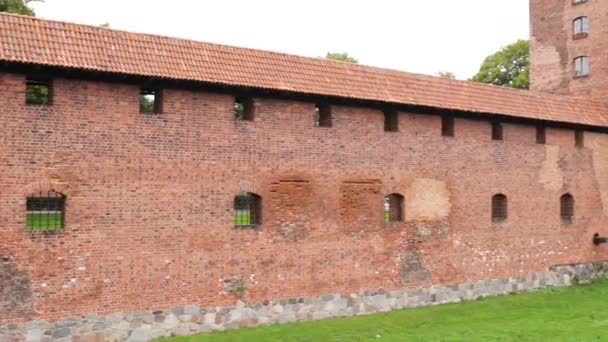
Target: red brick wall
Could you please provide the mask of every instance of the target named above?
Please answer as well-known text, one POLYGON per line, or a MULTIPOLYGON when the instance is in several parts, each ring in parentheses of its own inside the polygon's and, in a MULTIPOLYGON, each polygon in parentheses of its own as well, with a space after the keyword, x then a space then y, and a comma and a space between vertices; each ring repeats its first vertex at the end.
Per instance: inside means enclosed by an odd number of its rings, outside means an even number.
POLYGON ((606 14, 608 10, 608 2, 601 0, 589 0, 584 4, 573 5, 571 0, 531 0, 531 90, 545 91, 553 93, 583 95, 590 96, 598 100, 605 101, 608 94, 608 21, 606 14), (585 77, 573 78, 573 59, 582 55, 587 55, 590 59, 590 75, 585 77), (573 39, 573 19, 586 15, 589 19, 589 34, 587 38, 581 39, 573 39))
POLYGON ((440 116, 400 113, 399 133, 383 132, 383 112, 362 108, 334 106, 333 128, 314 128, 314 104, 256 98, 254 122, 234 122, 231 96, 178 90, 164 91, 164 114, 156 116, 139 115, 138 86, 57 79, 54 83, 54 105, 49 108, 24 107, 24 76, 4 73, 0 77, 1 114, 0 156, 1 222, 0 262, 0 322, 58 318, 92 312, 102 314, 169 308, 183 304, 228 305, 236 299, 226 291, 230 281, 243 280, 246 291, 243 300, 254 303, 270 299, 316 296, 330 293, 458 283, 526 274, 547 269, 550 265, 606 259, 606 249, 591 246, 591 236, 605 225, 603 206, 608 188, 607 140, 603 135, 587 133, 585 149, 575 149, 573 130, 547 129, 547 145, 535 144, 535 126, 504 124, 504 141, 492 141, 490 122, 456 119, 454 139, 440 136, 440 116), (25 232, 25 198, 33 191, 52 188, 68 196, 64 232, 51 235, 25 232), (263 223, 257 230, 233 229, 233 197, 242 190, 262 195, 263 223), (393 192, 405 195, 405 223, 384 224, 383 197, 393 192), (491 197, 498 192, 509 196, 509 219, 505 224, 491 224, 491 197), (574 194, 576 202, 575 221, 570 227, 560 225, 559 198, 565 191, 574 194))

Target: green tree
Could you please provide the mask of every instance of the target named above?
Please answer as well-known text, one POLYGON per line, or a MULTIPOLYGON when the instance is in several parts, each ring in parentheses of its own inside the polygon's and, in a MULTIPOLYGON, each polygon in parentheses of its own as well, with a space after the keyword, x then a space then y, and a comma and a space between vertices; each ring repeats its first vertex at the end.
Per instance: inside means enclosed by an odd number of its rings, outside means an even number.
POLYGON ((5 12, 18 14, 31 16, 35 16, 35 12, 31 8, 29 5, 34 2, 42 2, 45 0, 0 0, 0 12, 5 12))
POLYGON ((347 53, 336 53, 328 52, 325 58, 327 59, 345 62, 356 64, 358 63, 358 60, 351 56, 347 53))
POLYGON ((478 73, 471 79, 474 81, 491 84, 521 89, 529 89, 529 43, 525 40, 518 40, 518 41, 503 48, 494 54, 487 57, 482 64, 478 73))
POLYGON ((452 79, 456 79, 456 78, 455 74, 449 71, 439 71, 438 73, 437 71, 437 76, 444 78, 452 79))

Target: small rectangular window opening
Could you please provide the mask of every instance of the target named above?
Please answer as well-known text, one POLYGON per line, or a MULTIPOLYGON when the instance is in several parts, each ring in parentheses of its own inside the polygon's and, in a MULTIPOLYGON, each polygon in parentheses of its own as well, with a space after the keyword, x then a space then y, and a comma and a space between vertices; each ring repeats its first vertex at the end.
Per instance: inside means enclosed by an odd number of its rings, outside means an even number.
POLYGON ((540 126, 540 125, 536 127, 536 143, 539 144, 545 144, 546 142, 546 129, 544 126, 540 126))
POLYGON ((496 140, 499 141, 503 140, 503 126, 501 123, 497 122, 493 122, 492 125, 492 140, 496 140))
POLYGON ((454 118, 450 116, 444 115, 442 117, 442 136, 449 137, 454 137, 454 118))
POLYGON ((162 100, 161 91, 157 89, 141 89, 140 94, 140 112, 147 114, 162 114, 162 100))
POLYGON ((31 232, 36 231, 55 231, 63 229, 64 225, 65 195, 64 197, 63 195, 50 190, 49 192, 41 193, 26 199, 26 230, 31 232))
POLYGON ((50 79, 31 77, 26 78, 26 105, 39 106, 48 106, 52 105, 52 82, 50 79))
POLYGON ((384 131, 387 132, 398 132, 399 130, 399 119, 398 112, 393 110, 385 110, 384 113, 384 131))
POLYGON ((240 121, 254 121, 254 106, 253 99, 246 97, 239 97, 235 99, 234 106, 234 110, 235 120, 240 121))
POLYGON ((575 146, 578 148, 583 148, 584 146, 584 131, 580 130, 576 130, 575 133, 575 146))
POLYGON ((314 109, 315 115, 315 126, 318 127, 332 127, 332 120, 331 107, 330 105, 322 104, 317 104, 314 109))

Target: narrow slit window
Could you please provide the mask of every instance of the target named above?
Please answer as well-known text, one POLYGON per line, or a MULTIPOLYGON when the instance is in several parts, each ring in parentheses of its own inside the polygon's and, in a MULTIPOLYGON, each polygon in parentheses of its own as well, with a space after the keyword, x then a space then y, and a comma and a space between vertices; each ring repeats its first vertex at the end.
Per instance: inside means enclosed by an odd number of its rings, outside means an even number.
POLYGON ((579 148, 583 148, 584 146, 584 131, 580 130, 576 130, 575 133, 575 147, 579 148))
POLYGON ((140 92, 140 112, 146 114, 162 114, 162 100, 161 91, 157 89, 142 88, 140 92))
POLYGON ((580 56, 574 59, 574 76, 577 77, 581 77, 589 75, 589 68, 590 70, 589 62, 589 58, 586 56, 580 56))
POLYGON ((492 197, 492 221, 495 223, 500 223, 506 221, 508 214, 508 208, 507 197, 502 194, 497 194, 492 197))
POLYGON ((404 222, 404 197, 400 194, 395 193, 385 196, 384 201, 384 218, 386 223, 395 222, 404 222))
POLYGON ((38 231, 57 231, 64 228, 65 204, 65 196, 52 190, 47 192, 41 192, 26 199, 26 230, 31 232, 38 231))
POLYGON ((26 105, 37 106, 48 106, 52 105, 52 80, 43 78, 28 77, 26 80, 26 105))
POLYGON ((318 127, 332 127, 332 118, 331 107, 330 105, 322 104, 317 104, 315 107, 314 111, 315 115, 315 126, 318 127))
POLYGON ((574 197, 568 193, 561 196, 560 203, 560 214, 562 223, 566 224, 570 224, 573 222, 574 214, 574 197))
POLYGON ((574 38, 577 39, 583 38, 588 36, 589 28, 589 21, 588 17, 584 16, 582 16, 575 19, 574 18, 573 25, 573 30, 574 38))
POLYGON ((399 130, 399 119, 398 112, 393 110, 385 110, 384 113, 384 131, 387 132, 398 132, 399 130))
POLYGON ((496 140, 498 141, 503 140, 503 126, 501 123, 497 122, 493 122, 491 125, 492 129, 492 140, 496 140))
POLYGON ((261 224, 261 198, 259 195, 252 193, 240 193, 235 197, 234 204, 234 223, 235 227, 247 227, 256 226, 261 224))
POLYGON ((235 99, 234 106, 234 113, 236 121, 254 121, 254 103, 251 98, 243 97, 239 97, 235 99))
POLYGON ((546 128, 543 126, 540 125, 536 127, 536 143, 539 144, 546 144, 546 128))
POLYGON ((449 137, 454 137, 454 118, 450 116, 446 115, 442 116, 442 127, 441 125, 442 131, 442 136, 449 137))

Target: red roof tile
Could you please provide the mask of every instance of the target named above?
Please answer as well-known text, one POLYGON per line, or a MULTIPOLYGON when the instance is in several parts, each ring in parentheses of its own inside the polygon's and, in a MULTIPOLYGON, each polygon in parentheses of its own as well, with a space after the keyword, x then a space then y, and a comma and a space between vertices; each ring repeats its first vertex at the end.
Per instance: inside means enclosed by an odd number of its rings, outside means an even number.
POLYGON ((8 14, 0 14, 0 61, 36 64, 124 74, 258 88, 309 94, 433 107, 471 112, 496 114, 604 127, 608 126, 608 104, 567 96, 551 95, 429 76, 366 66, 257 50, 205 43, 181 39, 134 33, 8 14))

